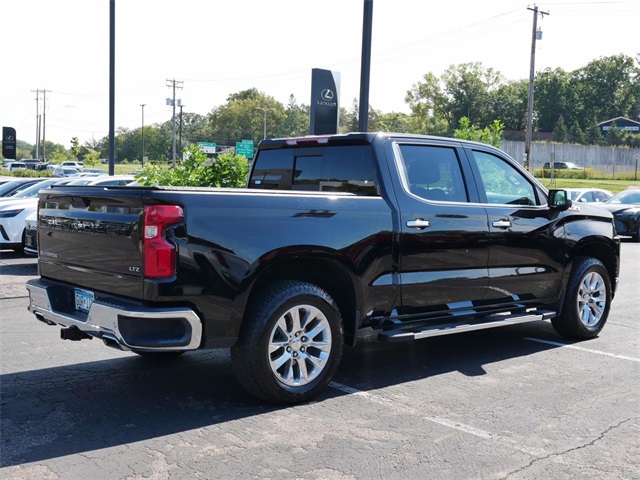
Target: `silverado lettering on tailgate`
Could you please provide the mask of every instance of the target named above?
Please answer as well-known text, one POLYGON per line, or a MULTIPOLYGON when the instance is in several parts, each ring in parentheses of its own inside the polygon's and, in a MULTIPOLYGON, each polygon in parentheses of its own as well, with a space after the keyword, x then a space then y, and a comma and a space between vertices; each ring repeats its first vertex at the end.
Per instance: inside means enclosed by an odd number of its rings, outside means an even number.
POLYGON ((48 216, 41 216, 39 220, 39 225, 41 229, 72 231, 83 233, 103 234, 130 237, 138 228, 137 224, 125 224, 100 221, 83 220, 48 216))

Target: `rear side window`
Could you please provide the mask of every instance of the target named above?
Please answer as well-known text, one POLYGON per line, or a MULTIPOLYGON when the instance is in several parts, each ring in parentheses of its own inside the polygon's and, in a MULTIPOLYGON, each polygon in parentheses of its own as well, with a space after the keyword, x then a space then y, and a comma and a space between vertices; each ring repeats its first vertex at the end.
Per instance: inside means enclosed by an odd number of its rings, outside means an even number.
POLYGON ((365 196, 378 196, 376 185, 373 161, 370 146, 336 146, 317 148, 308 148, 269 150, 261 151, 256 160, 256 164, 249 184, 250 188, 277 189, 307 191, 344 192, 365 196))

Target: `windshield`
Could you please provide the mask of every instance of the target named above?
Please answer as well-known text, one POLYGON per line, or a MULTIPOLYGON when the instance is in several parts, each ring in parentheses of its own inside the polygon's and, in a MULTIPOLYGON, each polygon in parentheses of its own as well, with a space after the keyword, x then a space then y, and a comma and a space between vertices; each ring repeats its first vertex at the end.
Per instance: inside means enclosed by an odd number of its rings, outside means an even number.
POLYGON ((626 190, 619 193, 609 199, 606 203, 619 204, 633 204, 640 205, 640 189, 636 190, 626 190))
POLYGON ((0 197, 7 195, 17 190, 20 190, 28 187, 32 183, 20 181, 10 181, 1 185, 0 186, 0 197), (25 185, 22 188, 21 185, 25 185))
POLYGON ((47 188, 52 185, 62 183, 60 179, 54 179, 52 180, 45 180, 41 182, 35 184, 25 189, 12 198, 31 198, 36 197, 40 189, 47 188))

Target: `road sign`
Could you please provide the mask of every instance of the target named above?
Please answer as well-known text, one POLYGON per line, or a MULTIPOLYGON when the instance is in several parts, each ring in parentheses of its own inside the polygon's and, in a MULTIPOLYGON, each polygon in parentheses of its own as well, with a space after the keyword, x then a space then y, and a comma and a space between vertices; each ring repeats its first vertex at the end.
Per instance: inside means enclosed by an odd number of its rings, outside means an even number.
POLYGON ((197 144, 200 150, 204 152, 205 153, 211 154, 216 153, 216 148, 217 144, 213 142, 198 142, 197 144))
POLYGON ((236 142, 236 154, 245 156, 247 158, 253 158, 253 140, 242 140, 242 142, 236 142))

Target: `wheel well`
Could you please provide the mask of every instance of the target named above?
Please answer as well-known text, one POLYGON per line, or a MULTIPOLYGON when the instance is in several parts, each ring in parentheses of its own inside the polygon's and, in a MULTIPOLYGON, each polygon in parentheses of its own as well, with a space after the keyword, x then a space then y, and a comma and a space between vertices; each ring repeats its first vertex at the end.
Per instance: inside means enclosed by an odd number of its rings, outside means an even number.
POLYGON ((264 286, 280 280, 292 280, 301 281, 316 285, 326 291, 336 303, 342 316, 345 332, 345 340, 350 341, 355 332, 356 316, 356 297, 353 283, 346 269, 337 263, 322 259, 302 259, 301 258, 280 261, 266 268, 259 276, 252 288, 249 299, 249 303, 257 292, 264 286))
POLYGON ((600 243, 591 243, 582 246, 575 252, 575 256, 582 256, 595 258, 602 262, 608 273, 613 285, 618 275, 618 264, 614 253, 611 248, 600 243))

